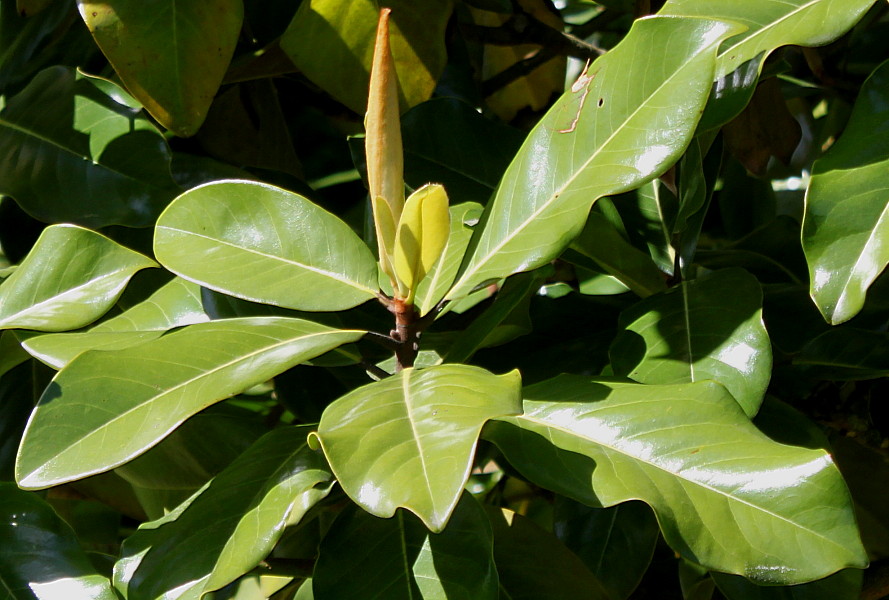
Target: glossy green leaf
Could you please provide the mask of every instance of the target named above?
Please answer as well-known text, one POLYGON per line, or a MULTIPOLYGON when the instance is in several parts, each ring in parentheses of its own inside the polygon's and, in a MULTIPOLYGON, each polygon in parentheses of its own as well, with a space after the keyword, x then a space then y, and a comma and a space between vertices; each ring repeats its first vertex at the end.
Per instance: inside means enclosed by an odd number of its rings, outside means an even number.
POLYGON ((109 580, 96 572, 85 551, 80 547, 73 531, 53 510, 48 504, 34 494, 20 490, 12 483, 0 482, 0 595, 7 600, 118 600, 109 580))
POLYGON ((665 293, 647 298, 622 313, 619 323, 621 330, 611 347, 610 354, 615 374, 629 377, 642 383, 661 384, 715 380, 727 388, 750 417, 756 413, 765 393, 771 374, 772 359, 770 342, 762 320, 762 292, 756 279, 741 269, 727 269, 703 278, 685 282, 665 293))
POLYGON ((575 250, 593 260, 607 273, 613 276, 642 298, 666 290, 666 279, 649 255, 631 245, 602 214, 594 210, 590 212, 585 227, 571 247, 575 250))
POLYGON ((488 513, 494 533, 494 557, 500 578, 501 599, 516 600, 613 600, 603 586, 578 557, 567 548, 551 533, 545 530, 530 519, 505 508, 488 507, 488 513))
POLYGON ((310 450, 306 444, 307 428, 284 427, 268 433, 210 482, 176 519, 162 526, 154 522, 143 524, 137 533, 128 538, 123 546, 122 557, 115 567, 115 585, 125 593, 128 600, 151 600, 170 597, 200 599, 204 593, 219 589, 251 570, 270 552, 281 536, 286 525, 297 523, 311 507, 326 496, 332 484, 332 477, 320 452, 310 450))
POLYGON ((200 186, 180 195, 162 214, 156 227, 154 246, 156 256, 167 268, 185 278, 217 291, 244 299, 300 310, 332 311, 350 308, 375 297, 377 292, 377 263, 368 247, 344 222, 301 196, 270 185, 244 181, 223 181, 200 186))
POLYGON ((460 298, 480 284, 539 266, 554 258, 581 231, 591 204, 600 197, 633 189, 665 171, 681 154, 689 142, 712 81, 716 50, 721 40, 738 31, 734 25, 703 19, 647 18, 636 21, 623 42, 589 66, 584 76, 554 105, 532 131, 508 169, 472 243, 470 256, 448 298, 460 298))
POLYGON ((710 106, 701 124, 706 128, 716 127, 729 121, 743 109, 751 97, 763 64, 770 53, 777 48, 785 45, 816 46, 828 44, 851 28, 876 0, 750 0, 743 2, 727 2, 720 0, 669 0, 657 14, 665 15, 722 19, 743 24, 747 29, 726 41, 720 48, 712 100, 719 108, 715 111, 710 106))
POLYGON ((0 192, 12 196, 31 216, 48 223, 73 222, 92 227, 111 225, 145 226, 151 223, 178 191, 170 173, 171 152, 164 138, 141 112, 139 106, 122 90, 110 82, 78 73, 63 67, 53 67, 38 74, 24 91, 10 99, 0 119, 0 192))
POLYGON ((433 309, 443 298, 453 282, 459 269, 463 257, 472 235, 472 230, 470 226, 475 224, 482 211, 482 206, 474 202, 469 202, 450 207, 450 229, 446 246, 441 256, 417 287, 415 298, 415 307, 422 317, 433 309))
POLYGON ((848 490, 827 452, 787 446, 772 441, 756 429, 724 387, 712 382, 658 386, 592 380, 587 377, 564 375, 525 389, 524 416, 495 419, 484 433, 502 449, 511 465, 537 484, 589 504, 611 506, 632 499, 641 499, 653 508, 665 539, 679 554, 710 569, 742 575, 761 583, 778 584, 801 583, 823 577, 845 567, 862 567, 868 563, 858 535, 848 490))
POLYGON ((347 508, 330 527, 321 544, 312 582, 315 600, 338 600, 348 598, 385 598, 389 600, 430 600, 437 599, 496 600, 498 596, 498 579, 492 555, 493 537, 488 519, 480 505, 467 493, 463 493, 447 527, 441 533, 430 533, 419 520, 404 511, 397 511, 393 518, 381 519, 354 507, 347 508))
POLYGON ((658 537, 658 526, 654 514, 648 506, 641 502, 625 502, 609 508, 596 508, 559 496, 554 504, 553 531, 558 538, 580 558, 613 600, 627 600, 638 585, 650 564, 658 537))
POLYGON ((819 379, 834 380, 858 380, 877 379, 889 376, 889 333, 842 327, 825 331, 809 343, 794 357, 794 364, 810 369, 819 379))
POLYGON ((117 300, 130 278, 141 269, 158 266, 151 259, 119 245, 101 234, 72 225, 55 225, 45 229, 31 251, 19 267, 0 286, 0 329, 20 328, 44 331, 61 331, 78 328, 91 323, 107 311, 117 300))
POLYGON ((203 122, 228 66, 240 34, 243 15, 242 0, 168 0, 148 3, 137 0, 110 0, 103 2, 92 0, 77 0, 80 14, 99 46, 129 90, 163 126, 181 136, 193 135, 203 122))
POLYGON ((496 188, 499 181, 522 142, 524 136, 518 129, 484 117, 470 105, 454 98, 433 98, 411 109, 402 117, 402 135, 404 150, 404 175, 406 183, 415 189, 429 182, 443 183, 452 202, 473 202, 485 204, 496 188))
MULTIPOLYGON (((379 10, 379 4, 371 0, 355 0, 345 5, 338 0, 308 0, 303 2, 280 42, 281 47, 304 75, 340 102, 359 114, 364 114, 367 104, 370 71, 379 10), (325 48, 324 56, 319 56, 318 48, 325 48)), ((399 89, 404 109, 416 105, 430 97, 446 63, 445 29, 453 8, 452 0, 418 4, 409 0, 389 0, 384 5, 392 9, 390 29, 392 51, 398 76, 399 89)))
POLYGON ((278 317, 259 317, 200 323, 138 346, 118 351, 91 351, 78 356, 56 376, 33 413, 20 448, 16 467, 17 481, 24 488, 43 488, 108 470, 125 463, 156 444, 186 419, 210 405, 265 381, 293 366, 363 336, 365 332, 336 330, 303 320, 278 317))
POLYGON ((147 299, 118 315, 99 324, 87 331, 39 335, 25 338, 22 345, 31 355, 55 369, 61 369, 79 354, 88 350, 118 350, 160 337, 164 332, 177 327, 208 321, 209 317, 204 311, 201 301, 200 286, 176 277, 160 288, 147 299))
POLYGON ((717 573, 711 574, 718 588, 728 600, 858 600, 861 596, 863 571, 856 569, 846 569, 823 579, 809 583, 791 586, 758 586, 739 576, 717 573))
POLYGON ((839 324, 855 316, 863 306, 868 288, 889 262, 889 205, 886 173, 889 168, 889 120, 889 61, 882 64, 864 83, 844 134, 813 167, 813 175, 807 191, 802 240, 810 275, 810 293, 825 319, 832 324, 839 324))
POLYGON ((447 194, 441 184, 429 184, 415 191, 406 201, 401 215, 395 240, 393 263, 399 282, 406 287, 407 297, 412 303, 416 286, 421 282, 441 257, 448 241, 450 230, 450 218, 447 194))
POLYGON ((520 413, 520 377, 517 371, 498 376, 480 368, 466 365, 440 365, 421 370, 409 368, 387 378, 361 387, 337 400, 324 411, 319 426, 318 435, 332 469, 345 492, 368 512, 381 517, 391 517, 399 506, 417 514, 431 531, 442 531, 457 503, 470 471, 478 435, 485 422, 491 418, 520 413))

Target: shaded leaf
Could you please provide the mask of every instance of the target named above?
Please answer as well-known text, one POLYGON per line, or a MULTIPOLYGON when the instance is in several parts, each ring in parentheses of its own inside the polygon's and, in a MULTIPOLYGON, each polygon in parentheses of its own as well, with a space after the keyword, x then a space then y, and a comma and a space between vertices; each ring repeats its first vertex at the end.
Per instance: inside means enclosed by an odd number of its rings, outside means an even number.
POLYGON ((40 383, 34 373, 32 364, 26 364, 18 366, 0 376, 0 481, 12 481, 14 477, 14 462, 17 449, 28 418, 36 401, 35 395, 40 383))
POLYGON ((129 90, 163 126, 181 136, 192 136, 201 125, 228 66, 240 33, 243 16, 242 0, 167 0, 147 3, 139 0, 111 0, 99 3, 88 0, 78 0, 80 14, 99 46, 129 90))
POLYGON ((24 91, 10 99, 0 119, 0 192, 10 195, 32 216, 47 223, 73 222, 92 227, 111 225, 147 226, 178 191, 170 173, 171 152, 164 138, 142 113, 139 105, 115 84, 62 67, 52 67, 39 73, 24 91))
POLYGON ((208 153, 230 164, 276 170, 301 178, 303 174, 286 121, 277 90, 269 78, 233 86, 220 95, 211 106, 206 120, 197 135, 197 139, 208 153))
POLYGON ((657 386, 593 380, 580 376, 564 375, 525 389, 524 416, 494 419, 485 430, 485 437, 495 442, 513 466, 537 484, 592 505, 610 506, 632 499, 642 499, 654 509, 666 540, 679 554, 710 569, 743 575, 760 583, 785 584, 808 582, 849 566, 862 567, 867 563, 853 516, 848 490, 829 455, 824 450, 812 450, 777 444, 758 431, 723 387, 712 382, 657 386))
POLYGON ((132 486, 135 494, 150 519, 158 518, 176 507, 229 465, 269 429, 263 417, 245 408, 241 408, 225 403, 219 403, 204 410, 190 418, 145 453, 117 468, 112 472, 132 486))
POLYGON ((810 293, 826 321, 835 325, 846 321, 856 315, 863 307, 867 290, 889 261, 889 188, 886 178, 889 158, 889 60, 876 69, 863 86, 844 133, 822 158, 814 163, 812 177, 807 190, 802 239, 810 274, 810 293))
POLYGON ((85 551, 80 547, 73 531, 53 510, 49 505, 34 494, 20 490, 12 483, 0 482, 0 588, 4 593, 4 600, 57 600, 61 598, 68 600, 118 600, 108 579, 97 573, 85 551))
POLYGON ((613 600, 626 600, 638 585, 650 564, 658 537, 658 526, 654 514, 648 506, 641 502, 625 502, 609 508, 596 508, 559 496, 554 506, 553 533, 580 558, 613 600))
POLYGON ((589 215, 584 229, 572 243, 571 248, 591 259, 607 273, 613 276, 639 296, 646 297, 666 289, 666 279, 649 255, 637 249, 621 236, 617 229, 599 212, 592 210, 589 215))
POLYGON ((415 189, 431 181, 443 184, 452 202, 473 202, 485 204, 496 188, 500 179, 522 142, 524 136, 522 132, 503 123, 483 117, 470 105, 454 98, 434 98, 411 109, 402 117, 402 135, 404 148, 405 182, 415 189))
POLYGON ((78 356, 54 378, 31 417, 17 459, 17 480, 23 488, 43 488, 108 470, 125 463, 153 446, 189 417, 212 404, 265 381, 293 366, 363 336, 365 332, 335 330, 303 320, 278 317, 257 317, 201 323, 135 347, 113 352, 91 351, 78 356), (104 390, 100 396, 95 394, 96 389, 104 390))
POLYGON ((530 519, 505 508, 488 507, 488 514, 494 534, 494 557, 500 579, 501 597, 513 600, 560 600, 570 598, 574 600, 610 600, 611 598, 597 579, 585 566, 583 562, 569 550, 551 533, 538 526, 530 519))
POLYGON ((208 321, 209 319, 202 306, 199 286, 179 278, 175 278, 160 288, 147 299, 120 314, 105 321, 85 332, 74 332, 40 335, 25 338, 21 345, 33 356, 55 369, 61 369, 79 354, 88 350, 118 350, 160 337, 164 332, 177 327, 208 321))
POLYGON ((758 586, 742 577, 721 573, 713 573, 712 577, 720 591, 729 600, 822 600, 826 599, 837 600, 858 600, 861 596, 861 592, 863 571, 856 569, 846 569, 823 579, 805 584, 790 586, 758 586))
POLYGON ((307 428, 284 427, 267 433, 204 488, 174 520, 161 526, 156 522, 145 523, 124 543, 121 560, 115 566, 115 585, 125 593, 128 600, 153 599, 174 595, 178 598, 200 598, 204 593, 221 588, 255 567, 274 547, 287 524, 298 523, 307 510, 329 493, 332 477, 320 452, 310 450, 306 444, 307 428))
POLYGON ((807 344, 794 358, 794 364, 812 369, 819 379, 836 380, 859 380, 876 379, 889 376, 889 334, 847 327, 827 330, 807 344))
POLYGON ((709 276, 683 283, 665 293, 647 298, 622 313, 619 322, 621 331, 612 344, 610 354, 615 374, 629 377, 642 383, 660 384, 701 381, 711 379, 723 384, 731 393, 749 416, 754 415, 763 399, 771 374, 772 359, 770 342, 762 320, 762 292, 756 279, 741 269, 730 269, 717 272, 709 276))
POLYGON ((715 589, 715 584, 708 571, 701 566, 684 559, 680 559, 678 571, 683 600, 711 600, 715 589))
POLYGON ((554 105, 532 131, 509 168, 472 241, 469 256, 448 298, 461 298, 481 284, 542 265, 556 256, 581 231, 591 204, 599 197, 632 189, 665 171, 680 155, 689 142, 712 79, 716 49, 720 41, 735 31, 731 24, 702 19, 647 18, 635 22, 628 36, 615 48, 588 67, 586 74, 554 105), (638 56, 651 57, 643 63, 638 56))
POLYGON ((342 512, 322 540, 312 582, 314 597, 318 600, 337 600, 348 598, 384 597, 388 600, 437 599, 494 600, 498 598, 498 580, 492 554, 493 542, 491 528, 483 509, 469 494, 464 491, 447 527, 441 533, 430 533, 419 520, 402 510, 395 513, 393 518, 381 519, 353 506, 342 512))
POLYGON ((270 185, 244 181, 222 181, 199 186, 179 196, 160 217, 155 232, 154 250, 157 258, 167 268, 185 278, 217 291, 244 299, 300 310, 332 311, 350 308, 375 297, 377 290, 377 263, 365 243, 341 220, 301 196, 270 185))
MULTIPOLYGON (((344 5, 338 0, 308 0, 301 4, 291 24, 281 38, 281 47, 301 71, 317 85, 358 114, 364 114, 367 105, 369 77, 379 10, 379 4, 370 0, 357 0, 344 5), (318 48, 325 48, 324 57, 319 57, 318 48)), ((399 89, 404 109, 429 99, 446 62, 445 29, 453 8, 451 0, 418 4, 409 0, 388 0, 382 4, 392 9, 391 45, 398 77, 399 89)))
POLYGON ((391 517, 399 506, 417 514, 430 530, 438 532, 443 529, 459 498, 470 471, 478 435, 484 423, 492 417, 520 413, 520 378, 517 371, 498 376, 477 367, 465 365, 441 365, 421 370, 408 368, 390 377, 361 387, 335 401, 324 411, 319 426, 318 435, 332 469, 345 492, 365 510, 379 517, 391 517))
POLYGON ((154 261, 115 243, 101 234, 72 225, 54 225, 45 229, 31 251, 22 263, 0 286, 0 328, 21 328, 45 331, 61 331, 78 328, 88 324, 100 317, 116 302, 130 278, 141 269, 158 266, 154 261))

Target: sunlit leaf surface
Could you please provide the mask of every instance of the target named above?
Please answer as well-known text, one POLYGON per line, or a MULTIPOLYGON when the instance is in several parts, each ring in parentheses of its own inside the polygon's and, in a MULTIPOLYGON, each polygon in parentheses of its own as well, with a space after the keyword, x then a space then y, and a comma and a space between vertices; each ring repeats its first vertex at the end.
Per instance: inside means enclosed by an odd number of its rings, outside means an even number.
POLYGON ((564 375, 525 389, 524 416, 492 420, 484 434, 503 450, 511 465, 537 484, 587 503, 610 506, 632 499, 641 499, 653 507, 666 541, 683 556, 713 570, 743 575, 761 583, 786 584, 812 581, 849 566, 861 568, 868 563, 858 534, 848 489, 827 452, 776 444, 756 429, 724 387, 711 382, 673 385, 645 385, 593 380, 580 376, 564 375))

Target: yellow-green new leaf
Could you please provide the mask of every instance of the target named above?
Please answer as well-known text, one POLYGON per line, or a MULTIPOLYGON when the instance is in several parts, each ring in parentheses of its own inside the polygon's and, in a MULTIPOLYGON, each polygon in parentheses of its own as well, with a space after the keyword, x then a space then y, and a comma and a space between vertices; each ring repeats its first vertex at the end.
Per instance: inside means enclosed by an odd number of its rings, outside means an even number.
POLYGON ((441 255, 447 243, 450 230, 450 218, 448 206, 448 198, 443 186, 436 184, 430 184, 419 189, 410 196, 405 204, 395 241, 394 266, 399 281, 404 287, 402 294, 412 301, 418 284, 432 268, 441 255))
POLYGON ((393 265, 396 231, 396 224, 389 205, 384 198, 380 196, 375 197, 371 196, 371 203, 378 245, 379 260, 381 268, 391 279, 394 289, 396 285, 396 277, 393 265))

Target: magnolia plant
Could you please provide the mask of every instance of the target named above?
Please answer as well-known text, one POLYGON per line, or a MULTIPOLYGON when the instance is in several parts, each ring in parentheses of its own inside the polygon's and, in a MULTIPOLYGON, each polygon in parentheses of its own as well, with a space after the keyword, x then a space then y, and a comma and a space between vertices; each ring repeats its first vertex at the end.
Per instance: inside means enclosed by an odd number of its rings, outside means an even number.
MULTIPOLYGON (((727 147, 751 171, 770 169, 787 152, 748 133, 789 117, 768 56, 780 47, 816 47, 886 17, 873 0, 667 1, 657 14, 636 19, 603 55, 587 63, 525 136, 460 102, 428 98, 441 74, 449 18, 477 38, 538 31, 530 42, 598 55, 598 48, 559 30, 562 22, 542 1, 399 4, 379 11, 374 1, 303 0, 289 27, 260 51, 237 53, 243 8, 240 0, 156 3, 77 1, 79 13, 109 65, 106 79, 58 65, 5 80, 0 140, 11 151, 0 166, 0 190, 47 227, 0 287, 0 408, 5 439, 0 440, 0 597, 19 599, 319 598, 581 598, 626 600, 658 555, 679 570, 684 598, 764 598, 783 593, 847 599, 857 597, 868 558, 884 556, 886 545, 859 528, 849 490, 820 429, 775 396, 787 393, 786 368, 799 378, 828 363, 827 381, 885 376, 886 366, 861 349, 885 344, 885 312, 865 306, 865 295, 889 260, 884 222, 886 145, 887 63, 872 69, 842 135, 813 166, 801 224, 783 214, 724 243, 710 221, 718 203, 728 231, 753 219, 728 193, 746 184, 744 167, 722 167, 727 147), (257 139, 273 138, 275 171, 302 175, 280 139, 284 121, 274 88, 261 87, 282 53, 334 101, 353 108, 366 98, 364 159, 370 228, 343 211, 329 212, 305 184, 278 186, 176 149, 158 127, 250 162, 213 133, 233 114, 244 131, 257 118, 257 139), (117 538, 88 556, 58 509, 97 498, 117 538), (780 310, 815 323, 803 333, 787 325, 780 310), (414 176, 419 155, 441 179, 414 176), (38 402, 8 399, 20 389, 38 389, 38 402), (445 130, 417 143, 417 123, 445 130), (343 69, 333 68, 316 51, 321 42, 343 69), (451 136, 463 140, 454 156, 443 150, 451 136), (152 226, 150 244, 134 228, 152 226), (224 79, 239 91, 215 93, 224 79), (355 84, 370 66, 369 88, 355 84), (837 325, 860 314, 856 329, 837 325), (784 106, 775 119, 763 106, 784 106)), ((621 2, 571 3, 565 14, 624 15, 621 2)), ((58 1, 32 18, 60 36, 65 12, 58 1)), ((498 96, 497 107, 518 96, 529 58, 498 96)), ((877 509, 862 514, 885 528, 877 509)))

